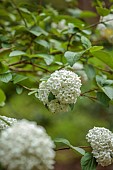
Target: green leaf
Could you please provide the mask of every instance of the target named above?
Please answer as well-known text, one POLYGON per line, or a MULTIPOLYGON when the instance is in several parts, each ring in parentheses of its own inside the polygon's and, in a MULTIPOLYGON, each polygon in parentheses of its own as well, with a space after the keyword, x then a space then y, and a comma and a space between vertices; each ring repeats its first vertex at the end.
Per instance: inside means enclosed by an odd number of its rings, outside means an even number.
POLYGON ((23 75, 16 74, 16 75, 13 79, 13 83, 15 84, 28 78, 29 77, 27 77, 23 75))
POLYGON ((81 56, 85 53, 85 51, 79 52, 74 52, 69 51, 65 52, 64 56, 66 59, 69 65, 72 66, 76 63, 75 62, 79 60, 81 56))
POLYGON ((104 46, 94 46, 92 47, 91 47, 89 51, 92 53, 93 52, 98 51, 104 48, 102 47, 104 46))
POLYGON ((87 49, 91 47, 91 43, 89 39, 87 37, 83 36, 81 37, 81 41, 84 47, 87 49))
POLYGON ((102 86, 102 89, 107 96, 112 100, 113 98, 113 87, 108 86, 104 86, 103 88, 102 86))
POLYGON ((85 150, 81 148, 77 147, 75 147, 71 145, 71 148, 76 151, 82 155, 85 155, 85 150))
POLYGON ((52 94, 52 92, 50 92, 48 98, 48 100, 49 102, 55 99, 55 95, 52 94))
POLYGON ((0 74, 0 81, 5 82, 3 83, 8 83, 11 79, 12 81, 12 75, 9 71, 9 73, 0 74))
POLYGON ((106 78, 98 75, 96 77, 96 81, 98 86, 103 86, 106 80, 106 78))
POLYGON ((105 16, 109 14, 110 12, 110 10, 106 8, 100 7, 96 7, 96 9, 99 15, 101 16, 105 16))
POLYGON ((45 30, 38 26, 33 27, 31 30, 28 30, 29 32, 36 36, 39 36, 43 34, 43 35, 47 36, 48 34, 49 33, 45 31, 45 30))
POLYGON ((74 146, 70 144, 70 143, 67 139, 61 138, 57 138, 53 141, 57 143, 62 143, 67 145, 68 146, 72 149, 78 152, 83 155, 85 154, 85 150, 81 148, 77 147, 74 146))
POLYGON ((97 92, 97 100, 102 104, 107 107, 109 106, 109 102, 110 100, 108 96, 103 92, 97 92))
POLYGON ((81 162, 81 164, 82 170, 96 170, 97 164, 96 159, 94 158, 92 153, 87 153, 82 157, 81 162))
POLYGON ((6 99, 6 97, 4 92, 1 88, 0 91, 0 104, 3 103, 6 99))
POLYGON ((21 94, 23 91, 23 87, 18 85, 17 84, 16 89, 17 94, 21 94))
POLYGON ((17 51, 12 51, 9 55, 9 57, 20 56, 21 55, 25 55, 26 53, 25 52, 16 50, 17 51))
POLYGON ((57 138, 53 141, 57 143, 62 143, 68 145, 66 146, 71 146, 70 142, 66 139, 62 138, 57 138))
POLYGON ((89 64, 87 65, 85 65, 85 70, 89 79, 92 80, 93 80, 93 79, 95 76, 95 70, 93 66, 89 64))
POLYGON ((44 60, 48 66, 49 65, 54 61, 54 56, 53 55, 45 54, 39 54, 40 57, 44 58, 44 60))
POLYGON ((50 46, 48 42, 44 40, 35 40, 36 43, 39 44, 44 47, 48 49, 50 48, 50 46))
POLYGON ((92 52, 92 55, 102 61, 111 68, 113 69, 113 56, 108 52, 100 50, 101 51, 98 51, 92 52))

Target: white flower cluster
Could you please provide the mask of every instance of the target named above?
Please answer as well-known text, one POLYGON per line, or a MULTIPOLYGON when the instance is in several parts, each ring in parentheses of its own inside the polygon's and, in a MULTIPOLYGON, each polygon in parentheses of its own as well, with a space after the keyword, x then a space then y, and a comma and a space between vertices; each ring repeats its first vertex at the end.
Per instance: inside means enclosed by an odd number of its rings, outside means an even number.
POLYGON ((42 101, 44 105, 47 105, 51 112, 67 112, 68 110, 69 104, 73 104, 76 103, 77 99, 78 96, 79 98, 81 91, 80 89, 81 85, 81 81, 79 76, 73 72, 72 71, 68 71, 63 69, 64 70, 55 71, 55 72, 51 74, 50 78, 46 81, 42 81, 39 86, 38 95, 39 100, 42 101), (53 100, 50 100, 49 102, 49 96, 50 92, 54 96, 53 100))
POLYGON ((7 117, 5 116, 1 116, 0 114, 0 130, 6 129, 7 128, 11 125, 12 125, 17 122, 17 119, 7 117))
POLYGON ((107 129, 102 127, 94 127, 93 129, 89 130, 88 135, 87 133, 86 138, 90 144, 93 150, 92 151, 93 155, 96 159, 97 162, 102 166, 106 166, 110 165, 113 161, 113 133, 107 129))
POLYGON ((0 141, 0 162, 3 167, 7 168, 7 170, 44 170, 53 169, 53 168, 55 153, 53 149, 54 148, 54 144, 51 139, 46 133, 45 129, 43 127, 39 126, 37 126, 35 122, 30 122, 26 120, 21 120, 12 126, 6 129, 1 132, 0 141))
POLYGON ((110 14, 106 16, 100 18, 100 21, 101 23, 97 25, 97 30, 99 30, 101 36, 105 38, 111 43, 113 43, 113 14, 110 14))

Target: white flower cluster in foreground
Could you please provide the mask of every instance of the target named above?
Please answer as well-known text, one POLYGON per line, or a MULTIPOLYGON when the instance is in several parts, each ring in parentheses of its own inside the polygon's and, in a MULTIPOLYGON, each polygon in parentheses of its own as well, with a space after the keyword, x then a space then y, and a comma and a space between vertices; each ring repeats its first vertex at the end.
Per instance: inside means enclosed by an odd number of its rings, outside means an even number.
POLYGON ((55 71, 55 72, 51 74, 50 78, 46 81, 42 81, 39 86, 38 95, 39 100, 43 102, 44 105, 47 105, 51 112, 67 112, 70 104, 75 104, 77 100, 77 97, 79 97, 81 92, 80 88, 81 86, 81 81, 79 76, 73 72, 72 71, 68 71, 63 69, 64 70, 55 71), (54 99, 50 100, 49 99, 50 92, 53 96, 53 98, 54 99))
POLYGON ((7 117, 5 116, 1 116, 0 114, 0 130, 6 129, 7 128, 11 125, 12 125, 17 122, 17 119, 7 117))
POLYGON ((35 122, 30 122, 26 120, 22 120, 20 121, 19 121, 12 126, 6 129, 1 132, 0 141, 0 163, 1 163, 3 167, 7 168, 7 170, 44 170, 53 169, 53 168, 55 153, 53 149, 54 148, 54 144, 51 139, 46 133, 45 129, 43 127, 39 126, 37 126, 35 122))
POLYGON ((106 16, 100 18, 100 22, 104 22, 99 24, 98 23, 97 30, 99 30, 101 36, 105 38, 111 43, 113 43, 113 14, 110 14, 106 16))
POLYGON ((93 155, 96 159, 97 162, 102 166, 106 166, 110 165, 113 161, 113 133, 107 129, 102 127, 94 127, 93 129, 89 130, 88 135, 87 133, 86 138, 90 144, 93 150, 92 151, 93 155))

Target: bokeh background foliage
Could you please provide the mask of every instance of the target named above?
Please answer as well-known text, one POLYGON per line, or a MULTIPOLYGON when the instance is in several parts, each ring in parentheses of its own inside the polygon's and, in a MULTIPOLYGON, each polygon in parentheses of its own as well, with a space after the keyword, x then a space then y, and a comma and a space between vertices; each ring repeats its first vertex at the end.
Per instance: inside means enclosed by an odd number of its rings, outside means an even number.
MULTIPOLYGON (((0 7, 0 66, 0 115, 3 115, 20 119, 25 118, 29 120, 33 120, 45 127, 49 135, 54 139, 60 137, 68 139, 74 146, 86 145, 85 135, 89 129, 95 126, 103 126, 113 131, 113 105, 113 85, 113 50, 112 43, 106 40, 106 38, 101 37, 96 29, 97 23, 99 20, 100 15, 106 15, 113 11, 112 1, 89 1, 84 3, 84 1, 68 1, 33 0, 35 1, 27 0, 18 1, 16 0, 0 0, 0 7), (76 104, 73 110, 67 113, 53 114, 44 107, 44 106, 34 95, 37 91, 38 86, 41 78, 49 76, 54 71, 65 67, 76 72, 72 67, 77 60, 84 66, 83 70, 87 76, 87 81, 82 80, 83 85, 82 88, 82 94, 87 91, 94 89, 86 95, 81 95, 76 104)), ((69 151, 70 155, 65 153, 60 155, 58 152, 58 162, 62 161, 63 162, 79 156, 78 154, 74 154, 69 151)))

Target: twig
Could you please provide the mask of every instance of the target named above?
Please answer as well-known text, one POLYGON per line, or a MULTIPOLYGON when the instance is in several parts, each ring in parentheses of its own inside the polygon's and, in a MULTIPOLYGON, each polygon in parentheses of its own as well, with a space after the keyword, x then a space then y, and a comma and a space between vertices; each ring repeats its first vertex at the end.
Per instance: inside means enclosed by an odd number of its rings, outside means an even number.
MULTIPOLYGON (((65 148, 60 148, 54 150, 56 151, 65 150, 69 150, 73 148, 70 147, 63 147, 65 148)), ((80 148, 91 148, 91 146, 77 146, 80 148)))
MULTIPOLYGON (((50 73, 50 71, 45 68, 42 67, 38 65, 33 63, 30 61, 24 60, 20 60, 20 61, 9 64, 10 69, 12 69, 11 65, 12 66, 22 64, 29 64, 35 67, 39 68, 43 70, 45 70, 45 71, 50 73)), ((14 68, 13 69, 14 71, 14 68)))
POLYGON ((25 70, 18 68, 9 67, 9 69, 15 72, 19 72, 32 73, 36 73, 36 71, 32 70, 25 70))
POLYGON ((82 96, 87 93, 93 92, 94 91, 99 89, 94 88, 96 89, 92 89, 82 93, 81 96, 82 96))
POLYGON ((20 10, 16 5, 14 1, 15 0, 11 0, 15 8, 23 21, 26 28, 28 28, 26 21, 22 14, 20 10))

